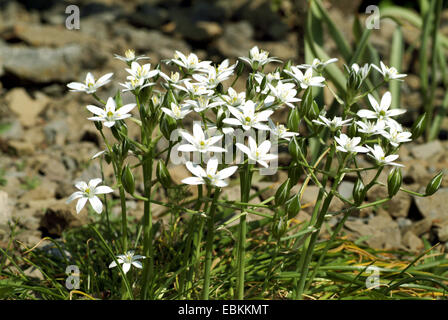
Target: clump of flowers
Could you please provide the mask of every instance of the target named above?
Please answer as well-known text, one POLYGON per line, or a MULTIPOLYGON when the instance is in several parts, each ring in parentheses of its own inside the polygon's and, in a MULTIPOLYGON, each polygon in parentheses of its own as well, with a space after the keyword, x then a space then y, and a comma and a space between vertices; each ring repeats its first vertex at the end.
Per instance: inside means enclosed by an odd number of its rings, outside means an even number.
MULTIPOLYGON (((301 298, 307 283, 311 282, 315 273, 309 277, 310 264, 320 230, 328 217, 341 216, 341 222, 354 210, 374 206, 388 201, 400 190, 412 192, 401 188, 401 176, 398 152, 401 144, 416 138, 421 130, 415 127, 412 133, 404 130, 397 119, 405 110, 391 108, 391 92, 385 92, 378 101, 375 90, 369 90, 366 81, 373 69, 381 73, 384 82, 400 80, 405 76, 384 65, 345 66, 347 76, 346 91, 338 95, 331 90, 336 102, 329 108, 316 102, 313 92, 327 86, 326 69, 329 64, 336 63, 337 59, 322 61, 316 58, 312 64, 293 65, 289 62, 285 63, 254 46, 247 57, 242 57, 233 65, 227 59, 218 64, 208 61, 202 61, 193 53, 186 54, 176 51, 173 58, 165 61, 165 65, 140 64, 138 60, 147 59, 131 50, 116 58, 127 64, 126 70, 129 74, 116 95, 103 100, 95 92, 109 82, 112 74, 108 74, 96 80, 89 72, 85 83, 69 83, 68 88, 93 95, 99 105, 85 106, 103 139, 106 149, 96 154, 93 159, 104 159, 113 166, 115 177, 114 187, 120 194, 122 223, 120 252, 116 252, 109 269, 121 264, 125 276, 132 266, 142 270, 139 280, 141 298, 154 298, 151 283, 154 272, 154 232, 151 207, 153 191, 158 185, 166 189, 177 188, 166 166, 178 163, 180 152, 183 156, 183 163, 192 175, 183 179, 182 184, 197 189, 197 198, 190 208, 173 202, 168 197, 165 203, 157 203, 191 215, 189 233, 186 238, 191 254, 184 262, 185 272, 190 272, 190 265, 198 265, 197 248, 193 248, 194 239, 200 239, 206 229, 204 270, 193 270, 203 277, 202 297, 208 300, 215 231, 223 229, 216 218, 216 212, 222 206, 229 206, 235 210, 234 220, 239 220, 237 228, 235 266, 236 285, 234 298, 243 299, 245 287, 245 258, 247 225, 246 218, 248 212, 269 218, 272 236, 278 241, 285 235, 292 220, 301 210, 301 196, 310 181, 319 187, 310 221, 304 223, 298 233, 293 251, 297 256, 296 270, 301 276, 294 281, 294 298, 301 298), (270 216, 251 208, 253 175, 273 174, 277 171, 278 149, 281 145, 288 148, 291 159, 287 168, 288 176, 272 197, 259 206, 270 211, 270 216), (131 197, 144 202, 141 243, 133 243, 140 256, 129 250, 126 197, 131 197), (388 181, 389 197, 364 204, 368 190, 379 183, 378 178, 386 166, 392 166, 388 181), (337 193, 338 187, 348 174, 358 179, 352 197, 348 199, 337 193), (239 183, 241 201, 233 202, 220 198, 224 188, 231 188, 239 183), (339 212, 328 212, 333 198, 339 198, 348 206, 339 212), (288 114, 287 123, 278 123, 271 118, 279 109, 286 109, 288 114), (137 189, 133 174, 140 169, 144 180, 142 191, 137 189), (240 91, 232 85, 248 72, 245 90, 240 91), (132 139, 128 134, 129 125, 139 126, 140 139, 132 139), (168 140, 168 147, 161 153, 155 152, 160 139, 168 140), (136 102, 123 105, 121 93, 129 94, 136 102), (183 122, 188 117, 196 120, 191 128, 183 122), (114 140, 107 140, 104 130, 111 130, 114 140), (366 180, 366 171, 374 171, 374 179, 366 180), (137 165, 130 166, 130 157, 138 159, 137 165), (369 166, 359 167, 360 160, 370 162, 369 166), (269 73, 265 72, 268 66, 276 69, 269 73), (155 179, 152 171, 157 161, 155 179)), ((97 195, 112 193, 112 188, 98 185, 102 179, 93 179, 88 183, 80 182, 75 185, 78 190, 67 201, 79 199, 75 210, 79 213, 88 200, 96 212, 102 213, 103 204, 97 195)), ((181 277, 181 288, 191 288, 191 277, 181 277)), ((437 176, 424 196, 435 192, 439 185, 437 176)))

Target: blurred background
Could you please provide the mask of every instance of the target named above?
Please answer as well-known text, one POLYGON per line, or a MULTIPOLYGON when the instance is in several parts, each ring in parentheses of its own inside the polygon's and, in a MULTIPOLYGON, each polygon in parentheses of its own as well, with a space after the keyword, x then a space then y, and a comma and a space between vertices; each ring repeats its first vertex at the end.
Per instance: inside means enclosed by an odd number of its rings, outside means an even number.
MULTIPOLYGON (((329 57, 337 57, 340 70, 356 53, 358 63, 382 61, 408 74, 404 82, 388 89, 395 92, 394 105, 408 110, 402 121, 408 128, 429 106, 440 128, 431 139, 422 138, 401 148, 400 159, 405 164, 404 181, 408 189, 419 190, 438 172, 448 168, 447 120, 444 111, 448 102, 446 98, 446 48, 448 33, 448 11, 443 4, 438 11, 436 1, 322 1, 311 9, 306 0, 148 0, 104 0, 82 1, 32 0, 13 1, 0 0, 0 247, 8 240, 8 221, 15 221, 20 231, 17 236, 23 243, 35 244, 44 236, 58 237, 66 229, 87 222, 87 214, 74 215, 72 206, 65 205, 65 198, 73 192, 73 181, 77 179, 87 180, 100 175, 99 163, 88 159, 104 147, 92 123, 85 119, 90 115, 84 107, 95 102, 91 96, 68 92, 66 84, 72 81, 83 82, 88 71, 97 77, 113 71, 113 82, 99 91, 101 97, 113 96, 126 76, 124 63, 114 58, 113 54, 124 55, 125 50, 132 49, 151 58, 150 62, 154 67, 162 59, 172 58, 175 49, 185 53, 194 52, 201 58, 219 62, 228 57, 234 63, 237 57, 247 55, 250 48, 256 45, 284 61, 292 60, 293 64, 309 62, 322 51, 329 57), (367 7, 375 5, 390 18, 381 19, 379 28, 366 32, 367 7), (66 9, 71 4, 80 8, 80 29, 66 29, 66 9), (438 42, 433 41, 435 33, 439 36, 438 42), (398 7, 406 11, 394 10, 398 7)), ((448 214, 445 204, 448 194, 448 183, 444 182, 443 188, 431 198, 415 199, 406 194, 400 194, 385 207, 366 210, 347 221, 346 232, 355 238, 368 237, 368 244, 376 248, 421 250, 425 243, 448 242, 448 214)), ((128 206, 138 219, 141 215, 140 204, 129 199, 128 206)), ((173 177, 179 181, 186 174, 181 167, 171 169, 173 177)), ((350 195, 353 182, 343 182, 340 193, 350 195)), ((321 103, 330 106, 334 101, 329 93, 324 91, 321 103)), ((385 196, 385 190, 378 187, 368 199, 385 196)), ((257 188, 285 180, 282 175, 272 181, 259 183, 257 188)), ((311 187, 307 189, 309 202, 314 198, 316 190, 311 187)), ((279 160, 288 163, 288 153, 282 153, 279 160)), ((105 167, 105 176, 111 176, 111 169, 105 167)), ((300 219, 308 219, 306 209, 300 219)), ((245 82, 235 84, 240 89, 245 82)))

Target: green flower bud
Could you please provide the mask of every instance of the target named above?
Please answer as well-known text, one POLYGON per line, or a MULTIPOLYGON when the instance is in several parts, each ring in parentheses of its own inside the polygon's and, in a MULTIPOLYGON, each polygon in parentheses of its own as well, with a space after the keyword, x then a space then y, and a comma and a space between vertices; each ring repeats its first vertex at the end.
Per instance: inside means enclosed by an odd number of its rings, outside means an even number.
POLYGON ((292 60, 288 60, 286 64, 284 66, 283 70, 290 70, 292 64, 292 60))
POLYGON ((275 238, 279 238, 283 236, 286 233, 288 225, 287 221, 284 217, 280 217, 276 219, 275 218, 272 224, 272 233, 275 238))
POLYGON ((165 115, 161 118, 160 123, 160 129, 162 133, 167 140, 170 140, 171 133, 177 128, 177 121, 169 116, 165 115))
POLYGON ((356 181, 352 191, 352 196, 356 206, 358 206, 363 202, 365 195, 365 187, 361 179, 357 179, 357 181, 356 181))
POLYGON ((123 158, 126 158, 128 154, 128 152, 130 148, 130 143, 126 139, 122 141, 121 152, 123 158))
POLYGON ((296 137, 294 137, 290 140, 289 144, 288 149, 293 159, 293 160, 298 161, 300 158, 300 146, 296 139, 296 137))
POLYGON ((426 128, 427 122, 427 116, 426 112, 425 112, 417 118, 417 119, 414 123, 411 130, 412 134, 412 139, 414 140, 418 138, 418 137, 422 135, 426 128))
POLYGON ((401 169, 397 168, 394 168, 389 174, 387 181, 388 189, 388 193, 390 198, 397 194, 401 186, 402 182, 402 176, 401 169))
POLYGON ((298 193, 291 198, 285 203, 285 209, 289 220, 293 218, 300 212, 301 208, 300 197, 299 193, 298 193))
POLYGON ((263 78, 260 86, 262 92, 265 88, 267 83, 267 79, 266 74, 263 78))
POLYGON ((120 90, 117 90, 116 95, 115 93, 114 99, 118 110, 123 104, 121 95, 120 90))
POLYGON ((130 168, 129 165, 127 165, 122 169, 121 181, 123 188, 130 194, 134 194, 135 188, 135 180, 130 168))
POLYGON ((443 175, 443 171, 442 171, 436 175, 427 185, 425 195, 428 196, 432 195, 433 194, 440 188, 442 181, 443 175))
POLYGON ((238 77, 241 76, 242 72, 243 74, 244 68, 244 63, 243 63, 240 61, 238 61, 237 70, 236 69, 236 74, 238 77))
POLYGON ((297 108, 296 108, 289 110, 289 113, 287 121, 287 127, 290 131, 295 132, 299 132, 300 120, 300 116, 299 112, 297 108))
POLYGON ((302 97, 301 106, 300 108, 301 116, 305 116, 309 114, 309 111, 312 107, 313 101, 313 97, 311 87, 308 87, 305 91, 302 97))
POLYGON ((298 163, 294 162, 292 162, 289 167, 288 170, 288 176, 291 180, 291 185, 293 185, 293 186, 297 184, 303 172, 302 168, 298 163))
POLYGON ((349 126, 348 130, 348 134, 350 137, 354 137, 357 136, 357 126, 354 121, 353 121, 351 125, 349 126))
POLYGON ((275 196, 275 204, 278 206, 283 205, 289 197, 289 195, 291 187, 291 180, 289 177, 277 190, 275 196))
POLYGON ((163 160, 159 160, 157 165, 156 172, 156 176, 159 182, 161 183, 163 187, 168 188, 172 185, 172 179, 170 175, 169 171, 168 171, 164 161, 163 160))
POLYGON ((316 101, 313 100, 311 104, 311 106, 308 110, 308 114, 307 115, 308 119, 313 120, 318 118, 320 113, 320 110, 316 102, 316 101))

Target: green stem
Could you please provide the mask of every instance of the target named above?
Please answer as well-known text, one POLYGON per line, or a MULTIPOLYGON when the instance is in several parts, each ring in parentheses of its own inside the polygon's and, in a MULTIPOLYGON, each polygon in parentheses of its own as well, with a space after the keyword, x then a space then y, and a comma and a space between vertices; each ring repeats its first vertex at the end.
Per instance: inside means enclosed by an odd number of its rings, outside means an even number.
MULTIPOLYGON (((235 298, 241 300, 244 298, 244 288, 245 266, 245 257, 246 235, 247 230, 246 219, 246 214, 242 214, 240 218, 238 238, 237 251, 237 277, 236 294, 235 298)), ((252 176, 251 167, 253 165, 247 164, 245 169, 240 174, 241 201, 241 202, 246 203, 249 201, 249 197, 251 186, 251 180, 252 176)), ((244 206, 242 206, 242 211, 244 211, 244 206)))
POLYGON ((128 247, 128 243, 127 238, 128 240, 127 227, 127 218, 126 205, 125 192, 120 179, 120 185, 119 189, 121 205, 121 215, 122 219, 121 223, 122 231, 122 238, 123 252, 127 252, 128 247))
POLYGON ((211 204, 208 216, 207 231, 206 245, 205 268, 204 276, 203 299, 207 300, 209 299, 210 275, 212 260, 213 243, 214 233, 214 216, 216 208, 216 204, 220 193, 220 189, 216 187, 215 191, 212 204, 211 204))

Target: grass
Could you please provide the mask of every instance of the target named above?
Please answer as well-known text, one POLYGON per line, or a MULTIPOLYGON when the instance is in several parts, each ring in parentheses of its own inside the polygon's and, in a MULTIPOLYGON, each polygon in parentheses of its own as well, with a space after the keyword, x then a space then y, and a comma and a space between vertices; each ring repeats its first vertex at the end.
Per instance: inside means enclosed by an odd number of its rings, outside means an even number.
MULTIPOLYGON (((120 218, 111 217, 110 228, 97 216, 94 224, 66 231, 60 241, 48 238, 52 245, 29 248, 15 240, 10 241, 7 249, 1 249, 0 268, 0 299, 121 299, 123 295, 122 278, 117 269, 107 268, 113 257, 106 243, 120 247, 120 218), (65 285, 70 274, 66 274, 66 267, 76 265, 80 271, 80 285, 78 289, 68 290, 65 285), (42 280, 30 277, 24 270, 30 267, 38 269, 42 275, 42 280), (104 241, 98 237, 104 234, 104 241)), ((448 299, 448 256, 438 247, 432 247, 426 242, 427 249, 419 256, 403 251, 381 251, 368 248, 362 241, 352 242, 341 236, 327 248, 328 240, 323 240, 317 243, 310 267, 313 271, 323 252, 329 249, 319 266, 312 284, 305 290, 304 298, 313 300, 378 299, 448 299), (367 268, 375 266, 379 271, 379 287, 368 289, 365 284, 373 273, 367 268)), ((299 252, 293 249, 294 237, 278 243, 267 229, 268 218, 248 223, 248 246, 246 252, 246 299, 292 299, 293 281, 301 275, 295 271, 299 252)), ((194 273, 192 287, 180 289, 179 281, 189 266, 185 264, 180 253, 184 251, 188 222, 186 217, 173 214, 169 223, 163 223, 161 219, 155 221, 156 237, 154 244, 155 270, 151 284, 157 299, 180 299, 184 297, 185 291, 189 299, 201 299, 203 279, 201 273, 194 273)), ((226 226, 215 232, 211 276, 210 299, 231 299, 234 295, 234 284, 236 280, 234 254, 231 248, 235 247, 237 226, 231 227, 226 226)), ((141 250, 141 233, 135 220, 128 223, 132 241, 128 247, 141 250)), ((233 214, 233 209, 218 207, 215 220, 220 224, 233 214)), ((132 288, 142 274, 140 270, 133 268, 127 275, 128 285, 132 288)), ((200 267, 194 270, 202 270, 205 259, 205 250, 200 252, 200 267)), ((131 289, 135 298, 140 294, 135 289, 131 289)), ((206 240, 205 233, 201 239, 206 240)))

